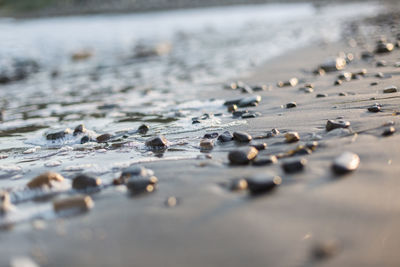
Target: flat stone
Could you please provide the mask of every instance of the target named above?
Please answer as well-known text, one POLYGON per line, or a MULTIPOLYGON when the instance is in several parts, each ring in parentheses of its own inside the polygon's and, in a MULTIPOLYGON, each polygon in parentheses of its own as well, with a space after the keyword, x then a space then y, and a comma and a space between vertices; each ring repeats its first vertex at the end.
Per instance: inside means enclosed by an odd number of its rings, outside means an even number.
POLYGON ((390 52, 394 49, 394 45, 391 43, 387 43, 382 42, 378 43, 375 49, 375 53, 386 53, 390 52))
POLYGON ((80 195, 79 196, 75 196, 57 200, 53 201, 53 207, 55 212, 60 212, 70 210, 75 210, 80 212, 84 212, 89 210, 94 206, 94 202, 90 196, 80 195))
POLYGON ((391 127, 388 127, 385 129, 384 130, 382 133, 382 136, 388 136, 393 135, 396 131, 396 130, 393 126, 389 126, 391 127))
POLYGON ((273 164, 277 163, 278 160, 276 156, 274 155, 270 155, 272 156, 262 157, 258 157, 251 163, 255 166, 264 166, 273 164))
POLYGON ((213 140, 209 139, 204 139, 200 141, 200 149, 203 150, 212 150, 214 146, 214 144, 213 140))
POLYGON ((229 131, 225 131, 225 132, 220 135, 219 134, 218 141, 223 142, 227 142, 232 141, 234 137, 233 136, 229 131))
POLYGON ((86 129, 84 125, 83 124, 79 124, 81 125, 76 126, 73 133, 73 136, 75 136, 79 134, 85 133, 86 131, 86 129))
POLYGON ((374 54, 369 51, 363 51, 361 54, 361 58, 365 60, 366 60, 370 59, 374 57, 374 54))
POLYGON ((387 62, 384 60, 380 60, 376 62, 376 66, 379 67, 383 67, 387 66, 387 62))
POLYGON ((265 150, 267 147, 267 143, 259 143, 257 144, 251 144, 251 146, 255 147, 258 151, 263 150, 265 150))
POLYGON ((39 188, 44 186, 51 187, 52 187, 54 182, 62 182, 64 179, 65 178, 61 175, 57 173, 53 172, 46 172, 34 178, 29 182, 28 182, 27 186, 32 189, 35 188, 39 188))
POLYGON ((148 138, 150 139, 146 140, 145 145, 149 147, 156 148, 165 148, 167 145, 167 139, 163 136, 155 136, 157 137, 148 138))
POLYGON ((341 92, 337 95, 342 96, 346 96, 349 95, 345 92, 341 92))
POLYGON ((145 134, 149 131, 150 127, 148 125, 144 124, 143 124, 139 126, 137 130, 138 133, 141 134, 145 134))
POLYGON ((130 179, 126 185, 129 190, 131 194, 136 195, 146 193, 150 193, 156 190, 156 186, 158 181, 158 179, 154 179, 151 177, 147 178, 131 179, 130 179))
POLYGON ((218 137, 218 133, 214 132, 215 133, 206 133, 203 137, 203 138, 208 139, 213 139, 218 137))
POLYGON ((383 93, 396 93, 398 90, 396 86, 392 85, 393 86, 389 86, 383 89, 383 93))
POLYGON ((287 81, 279 81, 277 84, 278 87, 286 87, 290 86, 293 87, 297 85, 298 83, 298 79, 294 77, 287 81))
POLYGON ((320 93, 315 96, 318 98, 328 97, 328 94, 324 93, 320 93))
POLYGON ((296 132, 289 132, 285 134, 285 138, 287 143, 291 143, 296 142, 300 140, 300 137, 298 133, 296 132))
POLYGON ((348 128, 350 126, 350 122, 342 120, 328 120, 326 124, 326 131, 330 131, 339 128, 348 128))
POLYGON ((73 179, 72 184, 72 188, 78 190, 85 190, 91 188, 95 188, 101 185, 101 179, 89 176, 90 175, 80 174, 73 179))
POLYGON ((314 92, 314 89, 309 87, 302 87, 300 88, 299 89, 299 90, 305 92, 306 93, 310 93, 314 92))
POLYGON ((307 163, 307 160, 305 159, 297 159, 299 160, 295 160, 284 162, 282 165, 282 169, 287 173, 295 173, 303 171, 307 163))
POLYGON ((318 67, 326 72, 331 72, 340 70, 344 69, 346 65, 346 61, 345 59, 341 57, 337 57, 337 58, 327 60, 322 64, 318 67))
POLYGON ((335 79, 334 85, 338 86, 342 84, 342 80, 338 79, 336 81, 335 79))
POLYGON ((103 134, 97 137, 96 140, 99 143, 104 143, 110 140, 112 136, 111 134, 106 133, 104 134, 103 134))
POLYGON ((335 159, 332 165, 332 170, 337 174, 344 174, 355 170, 359 167, 360 159, 358 155, 354 153, 350 152, 344 152, 339 156, 335 159))
POLYGON ((297 103, 295 102, 291 102, 286 104, 286 108, 292 108, 297 107, 297 103))
POLYGON ((245 132, 238 131, 233 133, 233 139, 238 142, 250 142, 252 139, 251 135, 245 132))
POLYGON ((141 178, 146 177, 153 176, 154 172, 151 170, 141 166, 135 165, 134 165, 124 169, 123 170, 119 178, 122 183, 124 183, 128 180, 132 178, 141 178))
POLYGON ((243 165, 247 164, 254 159, 255 159, 258 154, 258 150, 256 148, 252 147, 246 147, 248 148, 244 148, 232 151, 228 154, 228 158, 231 164, 238 165, 243 165))
POLYGON ((247 181, 249 192, 253 195, 258 195, 262 194, 267 193, 273 190, 282 183, 282 179, 278 176, 269 175, 264 173, 262 174, 258 174, 250 178, 246 179, 247 181))
POLYGON ((240 107, 257 106, 258 104, 261 100, 261 96, 257 95, 255 96, 251 96, 241 99, 238 104, 239 108, 240 107))
POLYGON ((381 110, 381 105, 377 103, 375 103, 375 104, 369 107, 368 106, 368 111, 370 112, 374 112, 374 113, 382 111, 381 110))
POLYGON ((267 131, 267 136, 268 138, 276 136, 280 134, 280 131, 278 129, 274 128, 270 131, 268 133, 267 131))
POLYGON ((62 131, 59 131, 47 134, 46 137, 47 140, 55 140, 64 138, 65 136, 66 135, 71 133, 71 130, 68 128, 62 131))

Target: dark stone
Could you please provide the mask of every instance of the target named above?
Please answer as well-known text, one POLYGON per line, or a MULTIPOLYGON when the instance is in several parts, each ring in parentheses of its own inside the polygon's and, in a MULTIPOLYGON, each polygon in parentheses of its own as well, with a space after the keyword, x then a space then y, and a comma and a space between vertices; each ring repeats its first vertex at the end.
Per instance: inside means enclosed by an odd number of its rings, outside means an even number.
POLYGON ((273 156, 263 157, 258 157, 251 163, 255 166, 262 166, 269 165, 277 163, 278 160, 276 156, 272 155, 273 156))
POLYGON ((240 117, 245 114, 248 113, 248 110, 237 110, 239 111, 234 111, 232 114, 232 116, 236 118, 236 117, 240 117))
POLYGON ((345 92, 341 92, 337 95, 342 96, 346 96, 349 95, 345 92))
POLYGON ((314 246, 312 250, 312 256, 317 260, 324 260, 328 258, 330 258, 338 253, 338 247, 335 241, 333 240, 327 240, 329 241, 319 242, 316 244, 314 246))
POLYGON ((379 84, 377 82, 373 82, 369 84, 372 86, 375 86, 379 84))
POLYGON ((231 104, 233 105, 229 105, 228 108, 228 112, 232 113, 233 112, 237 110, 237 105, 235 104, 231 104))
POLYGON ((251 144, 251 146, 255 147, 258 151, 263 150, 265 150, 267 147, 267 143, 260 143, 258 144, 251 144))
POLYGON ((82 144, 86 143, 90 141, 90 138, 87 136, 83 136, 81 139, 80 143, 82 144))
POLYGON ((383 67, 387 66, 387 62, 384 60, 380 60, 376 62, 376 66, 379 67, 383 67))
POLYGON ((296 102, 291 102, 286 104, 286 108, 292 108, 297 107, 297 106, 296 102))
POLYGON ((239 103, 238 101, 238 106, 240 107, 257 106, 258 104, 261 100, 261 96, 257 95, 256 96, 252 96, 240 99, 239 103))
POLYGON ((92 177, 84 174, 80 174, 75 177, 72 182, 72 188, 78 190, 86 190, 86 189, 98 187, 101 183, 101 180, 97 178, 92 177))
POLYGON ((192 119, 192 124, 197 124, 201 122, 196 118, 197 119, 192 119))
POLYGON ((350 152, 345 152, 335 159, 332 165, 332 170, 337 174, 344 174, 355 170, 359 167, 360 159, 358 155, 354 153, 350 152))
POLYGON ((336 77, 340 80, 345 81, 350 81, 352 78, 352 73, 348 72, 344 72, 340 74, 336 77))
POLYGON ((239 132, 234 132, 233 135, 234 140, 240 142, 250 142, 252 139, 251 135, 247 134, 249 133, 243 132, 237 131, 239 132))
POLYGON ((325 93, 320 93, 316 95, 317 98, 321 98, 326 97, 329 95, 325 93))
POLYGON ((364 60, 368 60, 373 58, 374 56, 374 54, 368 51, 363 51, 361 54, 361 58, 364 60))
POLYGON ((267 138, 273 137, 280 134, 280 131, 278 129, 274 128, 270 131, 268 132, 267 133, 267 138))
POLYGON ((253 112, 248 112, 243 114, 242 113, 241 118, 245 119, 254 118, 255 118, 257 117, 259 113, 253 112))
POLYGON ((253 195, 257 195, 267 193, 271 191, 281 184, 282 180, 279 176, 273 176, 264 174, 260 174, 248 179, 247 180, 248 188, 251 194, 253 195))
POLYGON ((75 127, 77 128, 74 129, 73 136, 75 136, 79 134, 85 133, 86 131, 86 129, 84 125, 82 124, 79 125, 75 127))
POLYGON ((307 142, 305 146, 311 150, 313 151, 318 147, 319 143, 316 141, 310 141, 312 142, 307 142))
POLYGON ((52 133, 46 135, 46 139, 49 140, 55 140, 60 139, 65 137, 65 135, 70 133, 70 131, 71 130, 67 129, 63 131, 60 131, 52 133))
POLYGON ((368 111, 370 112, 374 112, 374 113, 382 111, 381 110, 381 105, 377 103, 375 103, 375 104, 369 107, 368 106, 368 111))
POLYGON ((144 144, 149 147, 159 148, 163 148, 167 146, 167 139, 163 136, 158 136, 150 138, 144 144))
POLYGON ((379 42, 376 47, 375 49, 375 53, 387 53, 392 51, 394 47, 395 46, 391 43, 379 42))
POLYGON ((287 173, 295 173, 303 171, 307 163, 307 160, 305 159, 300 159, 298 160, 288 161, 283 163, 282 165, 282 169, 287 173))
POLYGON ((342 84, 342 80, 338 79, 336 81, 335 79, 334 85, 336 85, 337 86, 342 84))
POLYGON ((143 124, 137 128, 139 129, 137 130, 139 134, 146 134, 149 130, 150 129, 148 125, 144 124, 143 124))
POLYGON ((389 136, 394 134, 396 130, 393 126, 391 126, 387 128, 383 131, 382 136, 389 136))
POLYGON ((159 181, 155 179, 151 179, 153 178, 151 177, 147 178, 129 179, 129 180, 126 185, 132 195, 136 195, 146 193, 150 193, 156 190, 157 181, 159 181))
POLYGON ((225 132, 220 135, 219 134, 218 140, 221 142, 228 142, 233 140, 233 136, 229 131, 225 131, 225 132))
POLYGON ((383 91, 383 93, 396 93, 398 91, 396 86, 393 85, 391 86, 386 87, 383 91))
POLYGON ((350 126, 350 122, 341 120, 333 121, 335 120, 328 120, 326 126, 326 131, 330 131, 339 128, 348 128, 350 126))
POLYGON ((104 143, 110 140, 112 136, 111 134, 105 133, 107 134, 103 134, 97 137, 96 140, 99 143, 104 143))
POLYGON ((114 185, 123 184, 125 184, 129 179, 134 178, 135 179, 148 178, 150 177, 153 183, 157 183, 158 179, 154 176, 151 175, 153 175, 153 171, 149 169, 147 169, 141 166, 133 165, 123 170, 119 178, 114 180, 114 185))
POLYGON ((246 147, 248 148, 244 148, 232 151, 228 154, 228 158, 231 164, 236 165, 245 165, 247 164, 254 159, 255 159, 258 153, 258 150, 253 147, 246 147))
POLYGON ((202 137, 208 139, 213 139, 218 137, 218 133, 214 132, 215 133, 207 133, 202 137))

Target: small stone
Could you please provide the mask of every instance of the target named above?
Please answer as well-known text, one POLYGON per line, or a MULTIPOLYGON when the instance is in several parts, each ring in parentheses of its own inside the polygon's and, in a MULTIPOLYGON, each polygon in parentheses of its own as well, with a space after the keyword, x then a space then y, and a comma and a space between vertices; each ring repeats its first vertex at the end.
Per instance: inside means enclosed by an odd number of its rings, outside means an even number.
POLYGON ((213 140, 208 139, 204 139, 200 141, 200 149, 203 150, 212 150, 214 146, 214 144, 213 140))
POLYGON ((79 134, 85 133, 86 131, 86 129, 84 125, 83 124, 79 124, 81 125, 76 126, 73 133, 73 136, 75 136, 79 134))
POLYGON ((316 141, 310 141, 312 142, 307 142, 305 146, 311 150, 314 151, 319 145, 320 144, 316 141))
POLYGON ((297 106, 296 102, 291 102, 286 104, 286 108, 292 108, 297 107, 297 106))
POLYGON ((83 174, 79 174, 73 179, 72 184, 72 188, 78 190, 85 190, 91 188, 95 188, 101 185, 101 179, 93 177, 83 174))
POLYGON ((338 248, 337 243, 333 240, 329 240, 322 242, 317 242, 319 243, 315 244, 313 249, 312 252, 313 257, 318 260, 321 260, 332 257, 338 253, 338 248))
POLYGON ((134 178, 143 178, 153 176, 154 172, 152 170, 145 168, 141 166, 133 165, 123 170, 120 176, 117 180, 114 180, 114 184, 116 185, 118 184, 122 184, 126 183, 129 179, 134 178))
POLYGON ((341 92, 337 95, 342 96, 346 96, 349 95, 345 92, 341 92))
POLYGON ((251 163, 255 166, 262 166, 269 165, 277 163, 278 160, 276 156, 272 155, 271 156, 265 157, 258 157, 251 163))
POLYGON ((99 143, 104 143, 110 140, 112 136, 111 134, 105 133, 107 134, 103 134, 97 137, 96 140, 99 143))
POLYGON ((285 134, 285 138, 287 143, 292 143, 296 142, 300 140, 300 137, 298 133, 296 132, 289 132, 285 134))
POLYGON ((376 47, 375 52, 376 53, 387 53, 392 51, 394 47, 395 46, 391 43, 389 43, 379 42, 376 47))
POLYGON ((370 84, 371 86, 375 86, 379 84, 376 82, 371 82, 370 84))
POLYGON ((375 74, 375 77, 380 78, 385 78, 385 75, 381 72, 379 72, 375 74))
POLYGON ((358 155, 354 153, 350 152, 344 152, 344 153, 337 157, 334 161, 332 166, 332 170, 337 174, 344 174, 355 170, 359 167, 360 159, 358 155))
POLYGON ((316 95, 317 98, 321 98, 326 97, 329 95, 325 93, 320 93, 316 95))
POLYGON ((165 205, 168 207, 174 207, 178 205, 179 201, 176 197, 172 196, 170 197, 168 197, 165 202, 165 205))
POLYGON ((273 137, 280 134, 280 131, 278 129, 274 128, 270 131, 268 132, 267 133, 266 137, 268 138, 273 137))
POLYGON ((139 126, 137 130, 138 133, 141 134, 145 134, 149 131, 150 127, 148 125, 144 124, 143 124, 139 126))
POLYGON ((307 147, 303 145, 301 145, 296 148, 296 149, 289 152, 290 155, 307 155, 312 154, 312 150, 307 147))
POLYGON ((55 140, 64 138, 66 134, 72 133, 70 132, 72 131, 68 128, 69 129, 65 129, 65 130, 52 133, 47 134, 46 137, 47 140, 55 140))
POLYGON ((377 103, 375 103, 375 104, 369 107, 368 106, 368 111, 370 112, 374 112, 374 113, 382 111, 381 110, 381 105, 377 103))
POLYGON ((147 140, 146 139, 145 145, 149 147, 156 148, 165 148, 167 145, 167 139, 163 136, 155 136, 157 137, 153 137, 147 140))
POLYGON ((241 99, 238 104, 239 108, 240 107, 257 106, 258 104, 261 100, 261 96, 257 95, 256 96, 252 96, 241 99))
POLYGON ((238 109, 236 108, 238 108, 236 104, 231 104, 233 105, 229 105, 228 108, 228 112, 232 113, 238 109))
POLYGON ((61 175, 57 173, 53 172, 46 172, 34 178, 29 182, 28 182, 27 186, 32 189, 35 188, 39 188, 45 186, 51 187, 53 186, 52 183, 55 182, 62 182, 64 179, 65 178, 61 175))
POLYGON ((370 59, 374 57, 374 54, 369 51, 363 51, 361 54, 361 58, 365 60, 366 60, 370 59))
POLYGON ((218 133, 214 132, 215 133, 206 133, 203 137, 203 138, 208 139, 213 139, 218 137, 218 133))
POLYGON ((341 57, 338 57, 334 59, 329 59, 319 66, 319 68, 324 70, 326 72, 331 72, 340 70, 344 69, 346 65, 346 61, 345 59, 341 57))
POLYGON ((234 137, 233 136, 229 131, 225 131, 225 132, 220 135, 219 134, 218 141, 223 142, 227 142, 232 141, 234 137))
POLYGON ((80 143, 82 144, 86 143, 90 141, 90 138, 87 136, 83 136, 81 139, 80 143))
POLYGON ((282 165, 282 169, 287 173, 294 173, 303 171, 307 163, 307 160, 303 158, 303 159, 296 160, 284 162, 282 165))
POLYGON ((382 134, 382 136, 389 136, 394 134, 396 130, 393 126, 389 126, 391 127, 387 127, 386 130, 385 128, 382 134))
POLYGON ((342 80, 338 79, 336 81, 335 79, 334 85, 338 86, 342 84, 342 80))
POLYGON ((246 179, 236 179, 232 180, 229 186, 229 189, 232 191, 239 191, 244 190, 248 188, 248 185, 246 179))
POLYGON ((4 191, 0 191, 0 216, 5 214, 9 212, 14 209, 14 207, 11 203, 10 196, 8 192, 4 191))
POLYGON ((314 84, 310 83, 306 83, 305 85, 304 83, 304 87, 309 88, 314 88, 314 84))
POLYGON ((251 144, 251 146, 255 147, 258 151, 263 150, 265 150, 267 147, 267 143, 260 143, 258 144, 251 144))
POLYGON ((292 78, 288 81, 279 81, 277 84, 278 87, 285 87, 289 86, 293 87, 297 85, 298 83, 298 79, 296 78, 292 78))
POLYGON ((352 73, 348 72, 343 72, 337 76, 338 79, 342 81, 350 81, 352 78, 352 73))
POLYGON ((267 193, 271 191, 281 184, 282 183, 282 179, 278 176, 274 176, 266 174, 259 174, 257 175, 247 179, 248 188, 251 194, 253 195, 257 195, 267 193))
POLYGON ((301 87, 303 88, 299 88, 299 90, 305 92, 306 93, 310 93, 314 92, 314 89, 309 87, 301 87))
POLYGON ((79 196, 75 196, 63 199, 53 201, 53 207, 55 211, 56 212, 60 212, 70 210, 75 210, 80 212, 84 212, 89 210, 94 206, 94 202, 90 196, 80 195, 79 196))
POLYGON ((350 122, 341 120, 333 121, 335 120, 328 120, 326 124, 326 131, 330 131, 339 128, 348 128, 350 126, 350 122))
POLYGON ((156 185, 158 181, 158 179, 152 179, 152 176, 148 178, 130 179, 127 184, 127 188, 128 188, 131 194, 136 195, 146 193, 150 193, 156 190, 156 185))
POLYGON ((251 135, 247 134, 249 133, 243 132, 237 131, 239 132, 234 132, 233 135, 233 139, 238 142, 250 142, 252 139, 251 135))
POLYGON ((376 62, 376 66, 379 67, 383 67, 387 66, 387 62, 384 60, 380 60, 376 62))
POLYGON ((246 147, 248 148, 244 148, 232 151, 228 154, 228 158, 231 164, 238 165, 243 165, 247 164, 254 159, 255 159, 258 154, 258 150, 256 148, 252 147, 246 147))
POLYGON ((389 87, 384 88, 383 93, 396 93, 397 91, 397 87, 393 85, 391 86, 387 86, 389 87))

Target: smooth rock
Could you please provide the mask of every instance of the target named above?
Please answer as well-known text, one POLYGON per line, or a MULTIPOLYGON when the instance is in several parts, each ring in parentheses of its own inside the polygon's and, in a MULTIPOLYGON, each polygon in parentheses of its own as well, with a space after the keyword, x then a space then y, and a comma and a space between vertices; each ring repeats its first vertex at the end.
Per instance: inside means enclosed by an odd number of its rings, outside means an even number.
POLYGON ((291 102, 286 104, 286 108, 292 108, 297 107, 297 103, 295 102, 291 102))
POLYGON ((200 141, 200 149, 203 150, 212 150, 214 146, 214 144, 213 140, 209 139, 204 139, 200 141))
POLYGON ((46 137, 47 140, 55 140, 64 138, 66 134, 70 134, 71 132, 72 131, 69 128, 65 129, 65 130, 52 133, 47 134, 46 137))
POLYGON ((279 81, 277 84, 278 87, 285 87, 289 86, 293 87, 297 85, 298 83, 298 79, 294 77, 287 81, 279 81))
POLYGON ((167 139, 163 136, 155 136, 157 137, 148 138, 150 139, 146 140, 145 145, 149 147, 156 148, 165 148, 167 145, 167 139))
POLYGON ((384 60, 380 60, 376 62, 376 66, 379 67, 383 67, 387 66, 387 62, 384 60))
POLYGON ((11 203, 11 201, 9 193, 5 191, 0 191, 0 216, 5 214, 13 210, 14 208, 14 207, 11 203))
POLYGON ((338 79, 336 81, 335 79, 334 85, 338 86, 342 84, 342 80, 338 79))
POLYGON ((340 70, 344 69, 346 65, 346 61, 345 59, 341 57, 336 57, 338 58, 330 59, 328 60, 319 66, 319 69, 323 69, 326 72, 331 72, 340 70))
POLYGON ((57 200, 53 201, 53 207, 55 212, 60 212, 70 210, 75 210, 80 212, 84 212, 89 210, 94 206, 94 202, 90 196, 80 195, 79 196, 75 196, 57 200))
POLYGON ((72 188, 78 190, 85 190, 91 188, 95 188, 101 185, 101 179, 93 177, 83 174, 79 174, 73 179, 72 184, 72 188))
POLYGON ((218 133, 214 132, 215 133, 206 133, 203 137, 203 138, 208 139, 213 139, 218 137, 218 133))
POLYGON ((282 165, 282 169, 287 173, 295 173, 303 171, 307 163, 307 160, 305 159, 297 159, 299 160, 295 160, 284 162, 282 165))
POLYGON ((136 195, 146 193, 150 193, 156 190, 156 186, 158 181, 158 179, 153 179, 153 176, 148 178, 130 179, 127 184, 127 188, 128 188, 131 194, 136 195))
POLYGON ((261 100, 261 96, 257 95, 256 96, 252 96, 241 99, 238 104, 239 108, 240 107, 257 106, 258 104, 261 100))
POLYGON ((332 170, 337 174, 344 174, 355 170, 359 167, 360 159, 358 155, 354 153, 350 152, 344 152, 339 156, 335 159, 332 165, 332 170))
POLYGON ((84 125, 83 124, 79 124, 81 125, 76 126, 73 133, 73 136, 75 136, 79 134, 85 133, 86 131, 86 129, 84 125))
POLYGON ((381 105, 377 103, 375 103, 375 104, 369 107, 368 106, 368 111, 370 112, 374 112, 374 113, 382 111, 381 110, 381 105))
POLYGON ((138 133, 141 134, 145 134, 149 131, 150 127, 148 125, 144 124, 143 124, 139 126, 137 130, 138 133))
POLYGON ((376 47, 375 49, 375 53, 387 53, 392 51, 394 47, 395 46, 391 43, 379 42, 376 47))
POLYGON ((250 142, 252 139, 251 135, 249 135, 249 134, 245 132, 238 131, 233 133, 233 139, 238 142, 250 142))
POLYGON ((318 98, 328 97, 328 94, 324 93, 320 93, 315 96, 318 98))
POLYGON ((383 89, 383 93, 396 93, 398 90, 396 86, 392 85, 393 86, 389 86, 383 89))
POLYGON ((393 135, 396 131, 396 130, 393 126, 389 126, 391 127, 388 127, 385 129, 384 130, 382 133, 382 136, 388 136, 393 135))
POLYGON ((45 186, 52 187, 54 182, 62 182, 64 179, 65 178, 61 175, 57 173, 53 172, 46 172, 34 178, 29 182, 28 182, 27 186, 32 189, 35 188, 39 188, 45 186))
POLYGON ((298 133, 296 132, 289 132, 285 134, 285 138, 287 143, 291 143, 296 142, 300 140, 300 137, 298 133))
POLYGON ((264 174, 258 174, 250 178, 246 179, 247 181, 249 192, 253 195, 258 195, 270 192, 282 183, 282 179, 278 176, 274 176, 263 173, 264 174))
POLYGON ((234 137, 233 136, 229 131, 225 131, 225 132, 220 135, 219 134, 218 141, 223 142, 227 142, 232 141, 234 137))
POLYGON ((255 166, 264 166, 273 164, 277 163, 278 160, 276 156, 272 155, 271 156, 263 157, 258 157, 251 163, 255 166))
POLYGON ((265 150, 267 147, 267 143, 259 143, 257 144, 251 144, 251 146, 256 148, 258 151, 263 150, 265 150))
POLYGON ((243 165, 247 164, 254 159, 255 159, 258 154, 258 150, 256 148, 252 147, 246 147, 248 148, 243 148, 236 150, 232 151, 228 154, 228 158, 231 164, 238 165, 243 165))
POLYGON ((90 141, 90 138, 87 136, 83 136, 81 139, 80 143, 82 144, 86 143, 90 141))
POLYGON ((112 136, 111 134, 105 133, 107 134, 103 134, 97 137, 96 140, 99 143, 104 143, 110 140, 112 136))
POLYGON ((236 104, 231 104, 233 105, 229 105, 227 109, 228 111, 228 112, 232 113, 238 109, 236 108, 238 108, 236 104))
POLYGON ((339 128, 348 128, 350 126, 350 122, 341 120, 336 120, 338 121, 332 120, 328 120, 326 124, 326 131, 330 131, 339 128))

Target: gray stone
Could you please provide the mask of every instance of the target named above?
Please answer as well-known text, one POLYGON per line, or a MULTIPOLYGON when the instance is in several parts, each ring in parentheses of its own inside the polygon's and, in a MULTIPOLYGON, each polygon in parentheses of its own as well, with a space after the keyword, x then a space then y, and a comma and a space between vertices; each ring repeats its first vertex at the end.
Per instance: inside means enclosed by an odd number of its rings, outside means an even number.
POLYGON ((282 169, 287 173, 292 174, 290 173, 295 173, 303 171, 307 163, 307 160, 305 159, 297 159, 299 160, 295 160, 284 162, 282 165, 282 169))
POLYGON ((163 136, 155 136, 157 137, 148 138, 150 139, 146 140, 145 145, 152 148, 163 148, 167 147, 167 139, 163 136))
POLYGON ((263 173, 262 174, 258 174, 250 178, 246 179, 247 181, 249 192, 253 195, 258 195, 270 192, 271 191, 281 184, 282 180, 279 176, 275 176, 263 173))
POLYGON ((328 120, 326 124, 326 131, 330 131, 339 128, 348 128, 350 126, 350 122, 342 120, 328 120))
POLYGON ((243 165, 248 164, 248 163, 256 158, 258 154, 258 150, 256 148, 252 147, 246 147, 248 148, 243 148, 236 150, 232 151, 228 154, 228 158, 231 164, 236 165, 243 165))
POLYGON ((358 155, 354 153, 350 152, 344 152, 339 156, 335 159, 332 165, 332 170, 337 174, 344 174, 355 170, 359 167, 360 159, 358 155))
POLYGON ((238 142, 250 142, 252 139, 251 135, 245 132, 238 131, 233 133, 233 139, 238 142))

